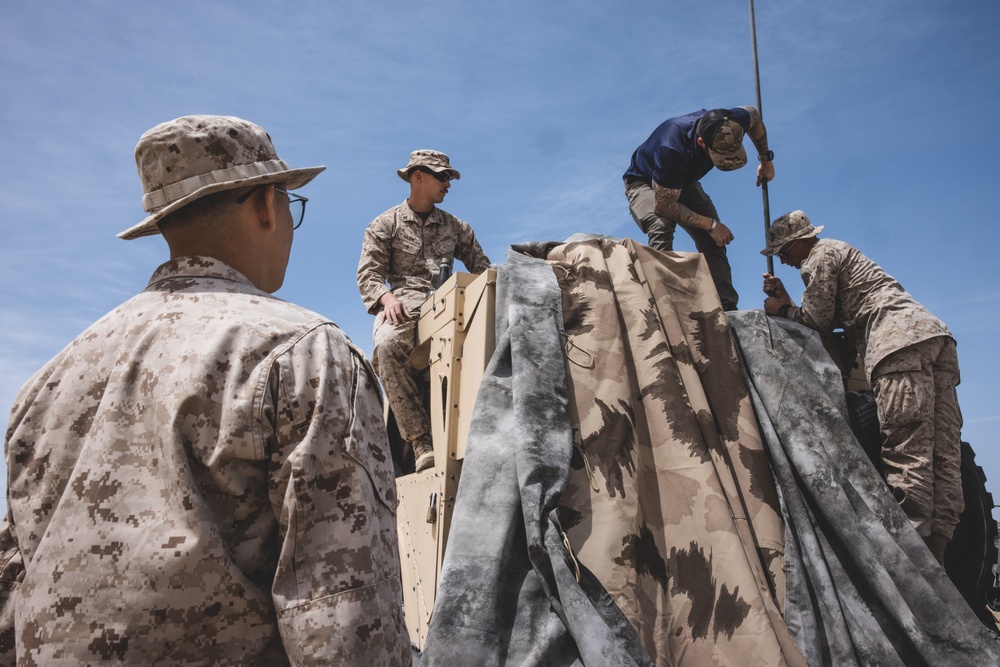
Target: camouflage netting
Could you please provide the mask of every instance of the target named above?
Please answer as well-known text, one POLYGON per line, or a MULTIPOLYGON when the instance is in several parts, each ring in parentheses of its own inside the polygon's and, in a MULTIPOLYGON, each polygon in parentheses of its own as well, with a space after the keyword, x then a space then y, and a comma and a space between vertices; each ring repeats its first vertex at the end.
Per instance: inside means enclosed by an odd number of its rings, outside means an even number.
MULTIPOLYGON (((825 490, 833 471, 816 474, 823 466, 840 466, 842 476, 853 473, 845 458, 803 456, 801 451, 857 448, 850 433, 805 430, 825 444, 819 448, 788 434, 813 415, 816 391, 828 402, 829 390, 786 376, 772 409, 759 382, 749 394, 735 345, 703 258, 698 254, 659 253, 629 240, 583 237, 561 244, 533 244, 512 248, 497 277, 497 348, 480 390, 443 570, 422 665, 691 665, 962 664, 990 664, 990 637, 971 613, 938 623, 938 633, 910 619, 964 604, 916 537, 903 520, 887 543, 876 541, 866 562, 883 561, 882 572, 827 561, 847 544, 860 545, 878 522, 853 514, 818 514, 814 502, 834 504, 836 494, 825 490), (905 542, 911 563, 895 579, 920 578, 919 591, 905 598, 888 583, 900 559, 883 554, 889 543, 905 542), (782 451, 783 437, 793 444, 797 456, 779 456, 773 476, 766 451, 782 451), (830 520, 845 522, 839 536, 828 537, 830 520), (765 440, 758 430, 754 407, 763 415, 765 440), (786 539, 789 547, 787 601, 785 589, 786 539), (850 529, 862 532, 846 542, 850 529)), ((776 340, 762 312, 735 315, 744 354, 751 358, 748 341, 776 340)), ((878 517, 892 514, 883 497, 878 517)), ((869 496, 880 493, 869 479, 869 496)))

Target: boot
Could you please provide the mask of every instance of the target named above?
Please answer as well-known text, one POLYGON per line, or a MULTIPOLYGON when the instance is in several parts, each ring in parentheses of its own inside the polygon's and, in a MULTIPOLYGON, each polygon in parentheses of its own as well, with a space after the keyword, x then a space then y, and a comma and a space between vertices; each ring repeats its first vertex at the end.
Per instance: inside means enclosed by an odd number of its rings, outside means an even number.
POLYGON ((415 472, 419 472, 426 469, 434 466, 434 456, 431 435, 421 435, 412 444, 415 462, 415 472))
POLYGON ((950 539, 938 533, 934 533, 924 540, 932 554, 942 567, 944 568, 945 552, 950 539))

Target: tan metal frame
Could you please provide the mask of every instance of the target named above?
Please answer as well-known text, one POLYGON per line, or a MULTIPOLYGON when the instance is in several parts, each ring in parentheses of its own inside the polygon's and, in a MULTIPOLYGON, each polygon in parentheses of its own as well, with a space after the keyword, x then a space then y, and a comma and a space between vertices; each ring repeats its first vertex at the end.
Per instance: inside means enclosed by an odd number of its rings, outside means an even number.
POLYGON ((399 505, 397 519, 406 620, 411 641, 422 650, 431 616, 464 457, 475 399, 481 379, 495 347, 495 269, 478 275, 455 273, 421 305, 417 331, 417 345, 411 357, 414 368, 428 372, 431 428, 436 463, 431 469, 397 478, 399 505))

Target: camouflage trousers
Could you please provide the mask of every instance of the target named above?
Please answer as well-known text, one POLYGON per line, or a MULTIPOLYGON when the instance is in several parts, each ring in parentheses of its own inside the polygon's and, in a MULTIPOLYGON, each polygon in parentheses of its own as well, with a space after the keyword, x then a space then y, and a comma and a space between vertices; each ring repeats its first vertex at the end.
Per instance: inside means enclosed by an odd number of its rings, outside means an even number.
MULTIPOLYGON (((655 198, 653 188, 644 182, 626 183, 626 195, 631 215, 641 229, 648 237, 648 246, 661 251, 673 251, 673 243, 677 223, 655 214, 655 198)), ((706 258, 711 276, 719 295, 724 310, 735 310, 739 296, 733 285, 732 274, 725 246, 718 246, 707 231, 683 227, 694 241, 697 249, 706 258)), ((678 202, 698 214, 718 219, 718 213, 712 201, 698 182, 682 190, 678 202)))
POLYGON ((896 351, 881 361, 875 369, 873 387, 881 428, 886 439, 883 448, 883 459, 889 483, 900 502, 901 507, 922 537, 939 534, 950 539, 964 507, 961 479, 960 433, 962 418, 955 389, 960 380, 955 341, 951 337, 939 336, 896 351))
POLYGON ((396 325, 384 321, 384 312, 380 312, 376 318, 373 333, 374 347, 371 362, 383 386, 387 400, 396 420, 400 435, 411 444, 416 438, 430 433, 429 416, 424 406, 418 382, 419 376, 412 366, 410 356, 415 346, 415 340, 417 319, 413 319, 396 325))

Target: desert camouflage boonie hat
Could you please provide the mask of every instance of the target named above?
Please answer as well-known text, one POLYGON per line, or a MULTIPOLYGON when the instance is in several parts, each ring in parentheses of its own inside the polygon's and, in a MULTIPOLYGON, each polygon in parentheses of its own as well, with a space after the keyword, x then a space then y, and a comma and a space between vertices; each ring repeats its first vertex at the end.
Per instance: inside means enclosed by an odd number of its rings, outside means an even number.
POLYGON ((778 253, 784 245, 791 241, 813 237, 817 235, 823 230, 824 226, 813 227, 805 213, 799 209, 785 214, 776 219, 771 225, 768 232, 768 246, 759 252, 764 255, 772 256, 778 253))
POLYGON ((448 172, 452 179, 456 180, 460 179, 460 173, 455 169, 451 167, 449 157, 445 154, 438 151, 426 149, 422 149, 411 152, 409 162, 405 167, 397 170, 397 174, 405 181, 409 182, 410 176, 410 172, 417 167, 424 167, 438 173, 443 172, 448 172))
POLYGON ((723 109, 715 109, 706 113, 699 122, 698 133, 705 143, 712 161, 717 168, 723 171, 728 171, 742 168, 747 162, 747 156, 742 144, 744 133, 742 126, 723 109))
POLYGON ((283 183, 288 191, 304 186, 323 170, 326 166, 292 169, 278 157, 270 137, 260 126, 236 117, 204 115, 192 115, 162 123, 144 133, 135 148, 135 160, 144 192, 143 207, 150 215, 136 225, 118 234, 119 238, 128 240, 160 233, 157 223, 167 215, 206 195, 225 190, 272 183, 283 183))

